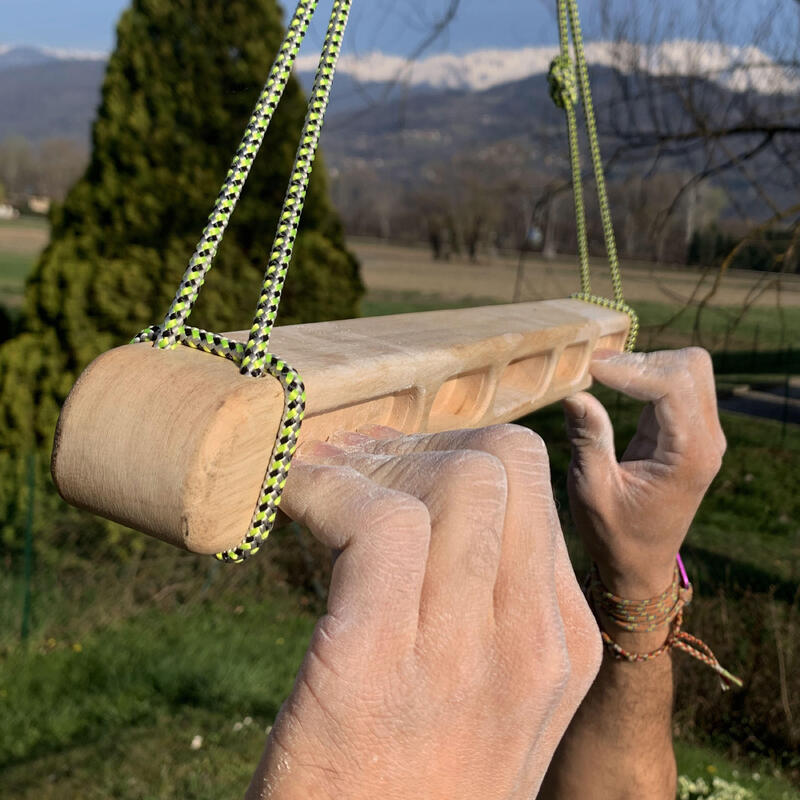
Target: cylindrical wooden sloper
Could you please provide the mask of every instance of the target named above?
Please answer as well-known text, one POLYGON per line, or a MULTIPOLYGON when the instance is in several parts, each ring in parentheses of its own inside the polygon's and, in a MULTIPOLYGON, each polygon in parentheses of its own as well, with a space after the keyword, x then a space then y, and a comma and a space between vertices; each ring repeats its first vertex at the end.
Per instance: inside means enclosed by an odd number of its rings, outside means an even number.
MULTIPOLYGON (((162 352, 145 343, 117 348, 97 358, 78 380, 61 412, 51 466, 58 490, 67 502, 199 553, 212 553, 235 547, 246 532, 270 456, 283 408, 283 391, 275 378, 245 378, 230 361, 184 347, 162 352)), ((300 373, 307 388, 307 413, 300 439, 324 439, 337 430, 352 429, 369 423, 387 425, 408 433, 480 426, 512 420, 589 385, 588 362, 595 347, 623 348, 629 325, 628 316, 573 299, 279 327, 273 332, 271 349, 300 373)), ((246 340, 246 334, 232 334, 231 338, 246 340)))

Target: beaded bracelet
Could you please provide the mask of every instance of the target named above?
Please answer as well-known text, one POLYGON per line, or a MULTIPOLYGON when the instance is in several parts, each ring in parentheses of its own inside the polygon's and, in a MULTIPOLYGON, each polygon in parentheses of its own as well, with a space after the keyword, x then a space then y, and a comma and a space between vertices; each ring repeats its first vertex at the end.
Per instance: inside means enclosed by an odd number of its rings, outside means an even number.
POLYGON ((663 645, 647 653, 637 653, 624 650, 601 626, 600 630, 603 643, 616 659, 635 663, 653 660, 675 647, 712 668, 719 676, 723 690, 727 690, 734 686, 741 687, 744 682, 722 667, 712 651, 704 642, 682 630, 684 608, 690 604, 694 592, 681 563, 676 563, 671 585, 658 596, 645 600, 629 600, 613 594, 603 585, 596 563, 592 567, 585 583, 585 592, 589 604, 596 616, 599 609, 616 625, 627 632, 652 632, 669 623, 669 633, 663 645))

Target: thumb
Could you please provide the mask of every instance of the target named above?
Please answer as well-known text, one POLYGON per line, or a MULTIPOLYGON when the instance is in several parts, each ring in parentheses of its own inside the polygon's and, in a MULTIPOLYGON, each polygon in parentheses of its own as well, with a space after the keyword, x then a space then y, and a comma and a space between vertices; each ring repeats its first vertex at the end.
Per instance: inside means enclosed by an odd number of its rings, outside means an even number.
POLYGON ((611 351, 601 350, 594 353, 590 366, 591 376, 601 383, 617 391, 644 402, 656 402, 667 396, 675 389, 675 385, 681 375, 687 373, 687 365, 672 352, 632 353, 618 353, 611 351))
POLYGON ((617 463, 614 445, 614 434, 611 421, 606 410, 597 398, 585 392, 565 398, 562 402, 565 414, 567 434, 572 447, 572 467, 581 472, 590 483, 617 469, 617 463))

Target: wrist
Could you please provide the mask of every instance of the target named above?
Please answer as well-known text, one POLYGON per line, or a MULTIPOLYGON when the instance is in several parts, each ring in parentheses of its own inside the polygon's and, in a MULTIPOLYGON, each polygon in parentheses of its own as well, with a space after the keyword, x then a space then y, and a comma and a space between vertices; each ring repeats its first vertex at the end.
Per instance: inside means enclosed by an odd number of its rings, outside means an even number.
POLYGON ((607 615, 600 610, 595 609, 595 613, 600 629, 608 634, 620 647, 631 652, 642 653, 654 651, 665 644, 671 632, 672 623, 668 622, 651 631, 628 631, 618 625, 607 615))
POLYGON ((647 565, 618 565, 607 562, 596 561, 599 574, 604 586, 614 594, 629 600, 644 600, 659 595, 672 583, 675 567, 674 557, 666 561, 656 561, 647 565))
MULTIPOLYGON (((353 787, 360 784, 348 780, 341 772, 339 767, 334 765, 326 758, 320 758, 320 750, 332 752, 333 748, 322 747, 321 741, 316 747, 286 749, 279 741, 274 727, 244 800, 334 800, 345 796, 349 799, 358 800, 353 787)), ((287 724, 284 718, 281 723, 287 724)))
POLYGON ((605 577, 601 565, 595 563, 587 579, 587 596, 607 645, 630 653, 643 654, 661 650, 669 642, 676 619, 680 620, 683 605, 691 599, 691 589, 683 590, 682 572, 673 560, 668 577, 658 578, 658 570, 652 570, 645 579, 641 574, 618 576, 614 582, 605 577))

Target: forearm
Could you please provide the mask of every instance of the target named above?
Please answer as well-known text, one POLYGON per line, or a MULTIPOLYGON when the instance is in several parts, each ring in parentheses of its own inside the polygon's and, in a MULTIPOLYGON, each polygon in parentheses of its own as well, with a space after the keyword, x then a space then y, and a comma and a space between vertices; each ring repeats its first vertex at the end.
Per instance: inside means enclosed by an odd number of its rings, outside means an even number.
POLYGON ((602 567, 590 577, 589 594, 600 627, 623 652, 629 654, 652 654, 651 658, 641 661, 619 659, 606 643, 600 672, 565 734, 550 768, 541 796, 545 800, 559 800, 578 797, 590 800, 632 800, 645 797, 649 800, 675 800, 676 771, 672 740, 673 679, 671 651, 660 650, 670 634, 672 612, 678 593, 675 568, 654 569, 652 574, 646 577, 648 569, 633 569, 622 575, 602 567), (644 606, 631 606, 623 598, 653 598, 644 606), (672 581, 672 589, 662 590, 672 581))
MULTIPOLYGON (((588 800, 625 800, 645 797, 651 800, 673 800, 675 796, 676 771, 672 740, 671 722, 673 698, 672 655, 667 653, 651 661, 632 663, 617 660, 606 650, 598 677, 577 712, 555 755, 540 793, 541 800, 565 800, 578 797, 588 800)), ((620 632, 613 637, 623 648, 638 652, 648 652, 663 644, 667 631, 650 634, 633 634, 620 632)))

